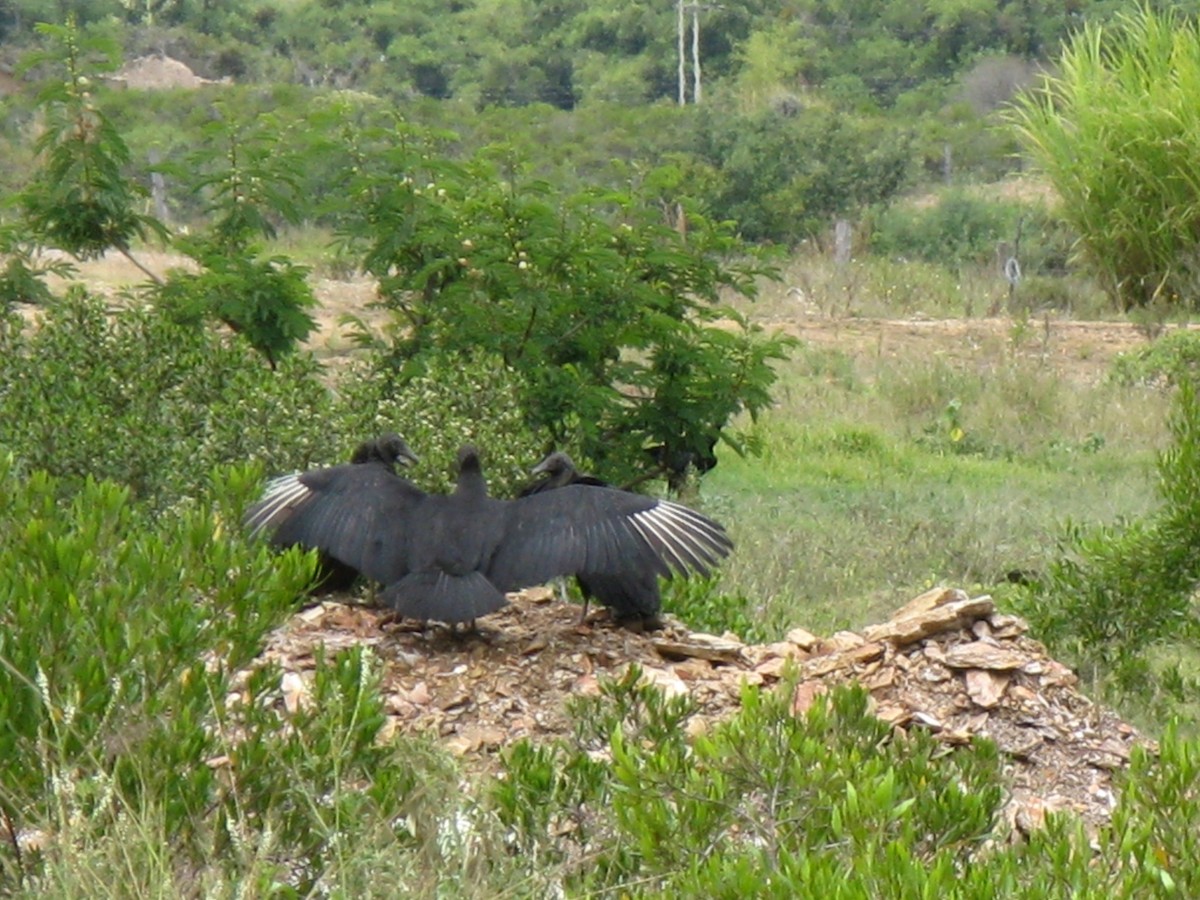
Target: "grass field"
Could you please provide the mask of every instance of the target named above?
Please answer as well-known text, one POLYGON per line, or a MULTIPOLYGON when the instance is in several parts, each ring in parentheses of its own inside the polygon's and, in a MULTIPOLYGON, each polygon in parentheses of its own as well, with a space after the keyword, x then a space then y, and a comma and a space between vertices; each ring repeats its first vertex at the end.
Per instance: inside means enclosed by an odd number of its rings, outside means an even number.
POLYGON ((1105 522, 1146 512, 1155 505, 1153 464, 1164 434, 1167 397, 1144 388, 1119 388, 1104 381, 1102 360, 1088 367, 1096 377, 1067 376, 1035 359, 1012 358, 1003 347, 955 360, 929 355, 926 346, 901 347, 887 357, 813 348, 811 343, 782 368, 777 406, 753 428, 763 441, 763 456, 741 460, 728 451, 703 485, 703 501, 729 520, 739 547, 722 584, 733 593, 754 599, 763 621, 778 627, 791 623, 821 630, 859 626, 884 616, 926 585, 940 583, 992 589, 1010 569, 1040 569, 1053 552, 1063 521, 1105 522))

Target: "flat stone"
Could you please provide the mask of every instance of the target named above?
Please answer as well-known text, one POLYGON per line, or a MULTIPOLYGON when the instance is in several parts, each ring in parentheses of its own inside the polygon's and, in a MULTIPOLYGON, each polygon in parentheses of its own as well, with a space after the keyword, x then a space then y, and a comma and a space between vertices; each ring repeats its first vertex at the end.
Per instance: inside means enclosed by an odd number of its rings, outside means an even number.
MULTIPOLYGON (((885 623, 865 628, 862 635, 869 641, 888 641, 899 646, 910 644, 935 634, 962 627, 977 619, 991 614, 995 608, 994 601, 987 595, 975 598, 957 599, 943 604, 924 612, 919 612, 896 617, 885 623)), ((964 592, 945 592, 958 595, 964 592)))
POLYGON ((1002 698, 1010 680, 1010 675, 998 674, 981 669, 973 669, 965 672, 966 690, 972 701, 978 706, 985 709, 990 709, 996 706, 1002 698))
POLYGON ((848 631, 839 631, 828 638, 821 640, 817 649, 817 653, 834 653, 859 647, 866 642, 860 634, 848 631))
POLYGON ((945 655, 945 664, 951 668, 962 669, 1009 670, 1017 669, 1023 666, 1026 660, 1022 655, 1006 648, 982 641, 976 641, 957 645, 948 649, 945 655))
POLYGON ((918 596, 896 611, 891 617, 892 621, 917 615, 923 615, 946 604, 966 600, 968 596, 963 590, 940 587, 935 587, 918 596))
POLYGON ((695 658, 729 664, 735 664, 745 661, 744 646, 741 642, 702 633, 692 633, 684 640, 675 640, 667 638, 653 638, 652 644, 656 651, 666 659, 680 659, 695 658))
POLYGON ((688 687, 680 677, 673 671, 651 667, 643 668, 642 675, 644 681, 659 688, 669 697, 685 696, 690 693, 688 687))
POLYGON ((796 646, 805 651, 810 651, 819 643, 820 639, 812 633, 802 628, 797 627, 788 631, 785 637, 786 641, 796 646))

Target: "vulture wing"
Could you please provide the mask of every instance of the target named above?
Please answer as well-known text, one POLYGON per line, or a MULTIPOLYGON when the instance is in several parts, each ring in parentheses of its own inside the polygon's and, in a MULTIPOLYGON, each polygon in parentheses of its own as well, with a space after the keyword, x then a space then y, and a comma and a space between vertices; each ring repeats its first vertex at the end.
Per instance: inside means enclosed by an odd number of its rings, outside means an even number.
POLYGON ((484 574, 503 592, 546 582, 556 576, 583 573, 618 576, 708 573, 734 546, 723 528, 716 522, 682 505, 614 489, 574 484, 563 488, 537 493, 504 504, 501 534, 484 574))
POLYGON ((337 466, 284 476, 270 482, 263 498, 247 510, 245 521, 254 533, 270 530, 272 545, 283 547, 295 545, 317 549, 374 580, 389 585, 408 572, 407 535, 427 495, 383 464, 368 463, 337 466))

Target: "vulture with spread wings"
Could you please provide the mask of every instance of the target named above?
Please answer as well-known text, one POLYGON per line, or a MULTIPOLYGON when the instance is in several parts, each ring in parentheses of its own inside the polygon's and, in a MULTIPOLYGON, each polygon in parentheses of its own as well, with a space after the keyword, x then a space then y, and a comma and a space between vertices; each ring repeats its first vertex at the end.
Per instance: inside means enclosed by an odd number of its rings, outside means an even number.
POLYGON ((274 545, 311 547, 385 586, 381 599, 406 618, 468 623, 505 605, 505 593, 544 583, 555 577, 579 575, 625 579, 708 573, 734 546, 721 524, 679 504, 605 487, 575 484, 509 501, 489 497, 477 450, 469 444, 458 451, 458 483, 451 494, 427 494, 383 464, 361 463, 314 470, 274 479, 262 499, 247 511, 245 522, 255 532, 268 532, 274 545))

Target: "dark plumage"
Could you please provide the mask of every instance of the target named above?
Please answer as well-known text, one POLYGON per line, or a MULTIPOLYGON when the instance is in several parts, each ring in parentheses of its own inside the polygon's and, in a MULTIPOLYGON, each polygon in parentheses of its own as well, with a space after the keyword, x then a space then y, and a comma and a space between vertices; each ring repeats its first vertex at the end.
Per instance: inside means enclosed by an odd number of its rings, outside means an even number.
MULTIPOLYGON (((661 594, 656 573, 646 570, 631 570, 617 575, 581 572, 576 579, 584 599, 581 621, 586 619, 589 603, 592 598, 612 610, 612 615, 618 622, 643 626, 656 624, 661 607, 661 594)), ((611 484, 594 476, 579 472, 570 456, 564 452, 556 451, 546 456, 530 473, 539 477, 521 490, 519 496, 524 497, 573 485, 612 488, 611 484)))
MULTIPOLYGON (((308 493, 304 478, 312 473, 301 473, 281 477, 272 481, 262 502, 251 509, 246 520, 256 533, 266 528, 273 529, 271 544, 282 548, 298 545, 308 548, 316 547, 322 551, 314 591, 322 593, 350 588, 363 570, 345 555, 331 554, 322 546, 309 540, 308 530, 302 520, 295 520, 292 514, 308 493), (275 503, 268 505, 266 499, 274 497, 275 503)), ((396 464, 407 466, 420 460, 401 436, 395 433, 386 433, 357 446, 350 458, 350 464, 314 471, 328 473, 327 478, 348 490, 369 491, 372 484, 391 479, 402 481, 396 473, 396 464)))
POLYGON ((682 492, 687 486, 690 473, 694 471, 698 477, 714 469, 718 462, 715 452, 717 437, 707 436, 701 440, 702 449, 683 449, 665 444, 656 445, 647 449, 646 453, 655 463, 659 472, 666 478, 669 491, 676 495, 682 492))
POLYGON ((506 592, 570 575, 637 577, 708 572, 733 546, 721 525, 681 505, 608 488, 574 485, 509 501, 489 497, 476 450, 468 445, 459 451, 459 479, 452 494, 427 494, 380 465, 339 466, 292 475, 272 482, 263 498, 248 510, 245 522, 256 531, 273 529, 273 542, 312 546, 386 586, 382 599, 404 617, 452 622, 472 621, 503 606, 506 592))
POLYGON ((394 473, 397 462, 405 466, 419 461, 419 459, 399 434, 390 431, 370 441, 362 442, 354 451, 350 459, 350 464, 362 464, 376 462, 388 465, 394 473))
POLYGON ((564 487, 570 484, 577 484, 612 488, 611 484, 597 477, 579 472, 570 456, 562 451, 556 451, 549 454, 530 470, 531 474, 538 477, 520 490, 519 497, 527 496, 545 491, 564 487))

